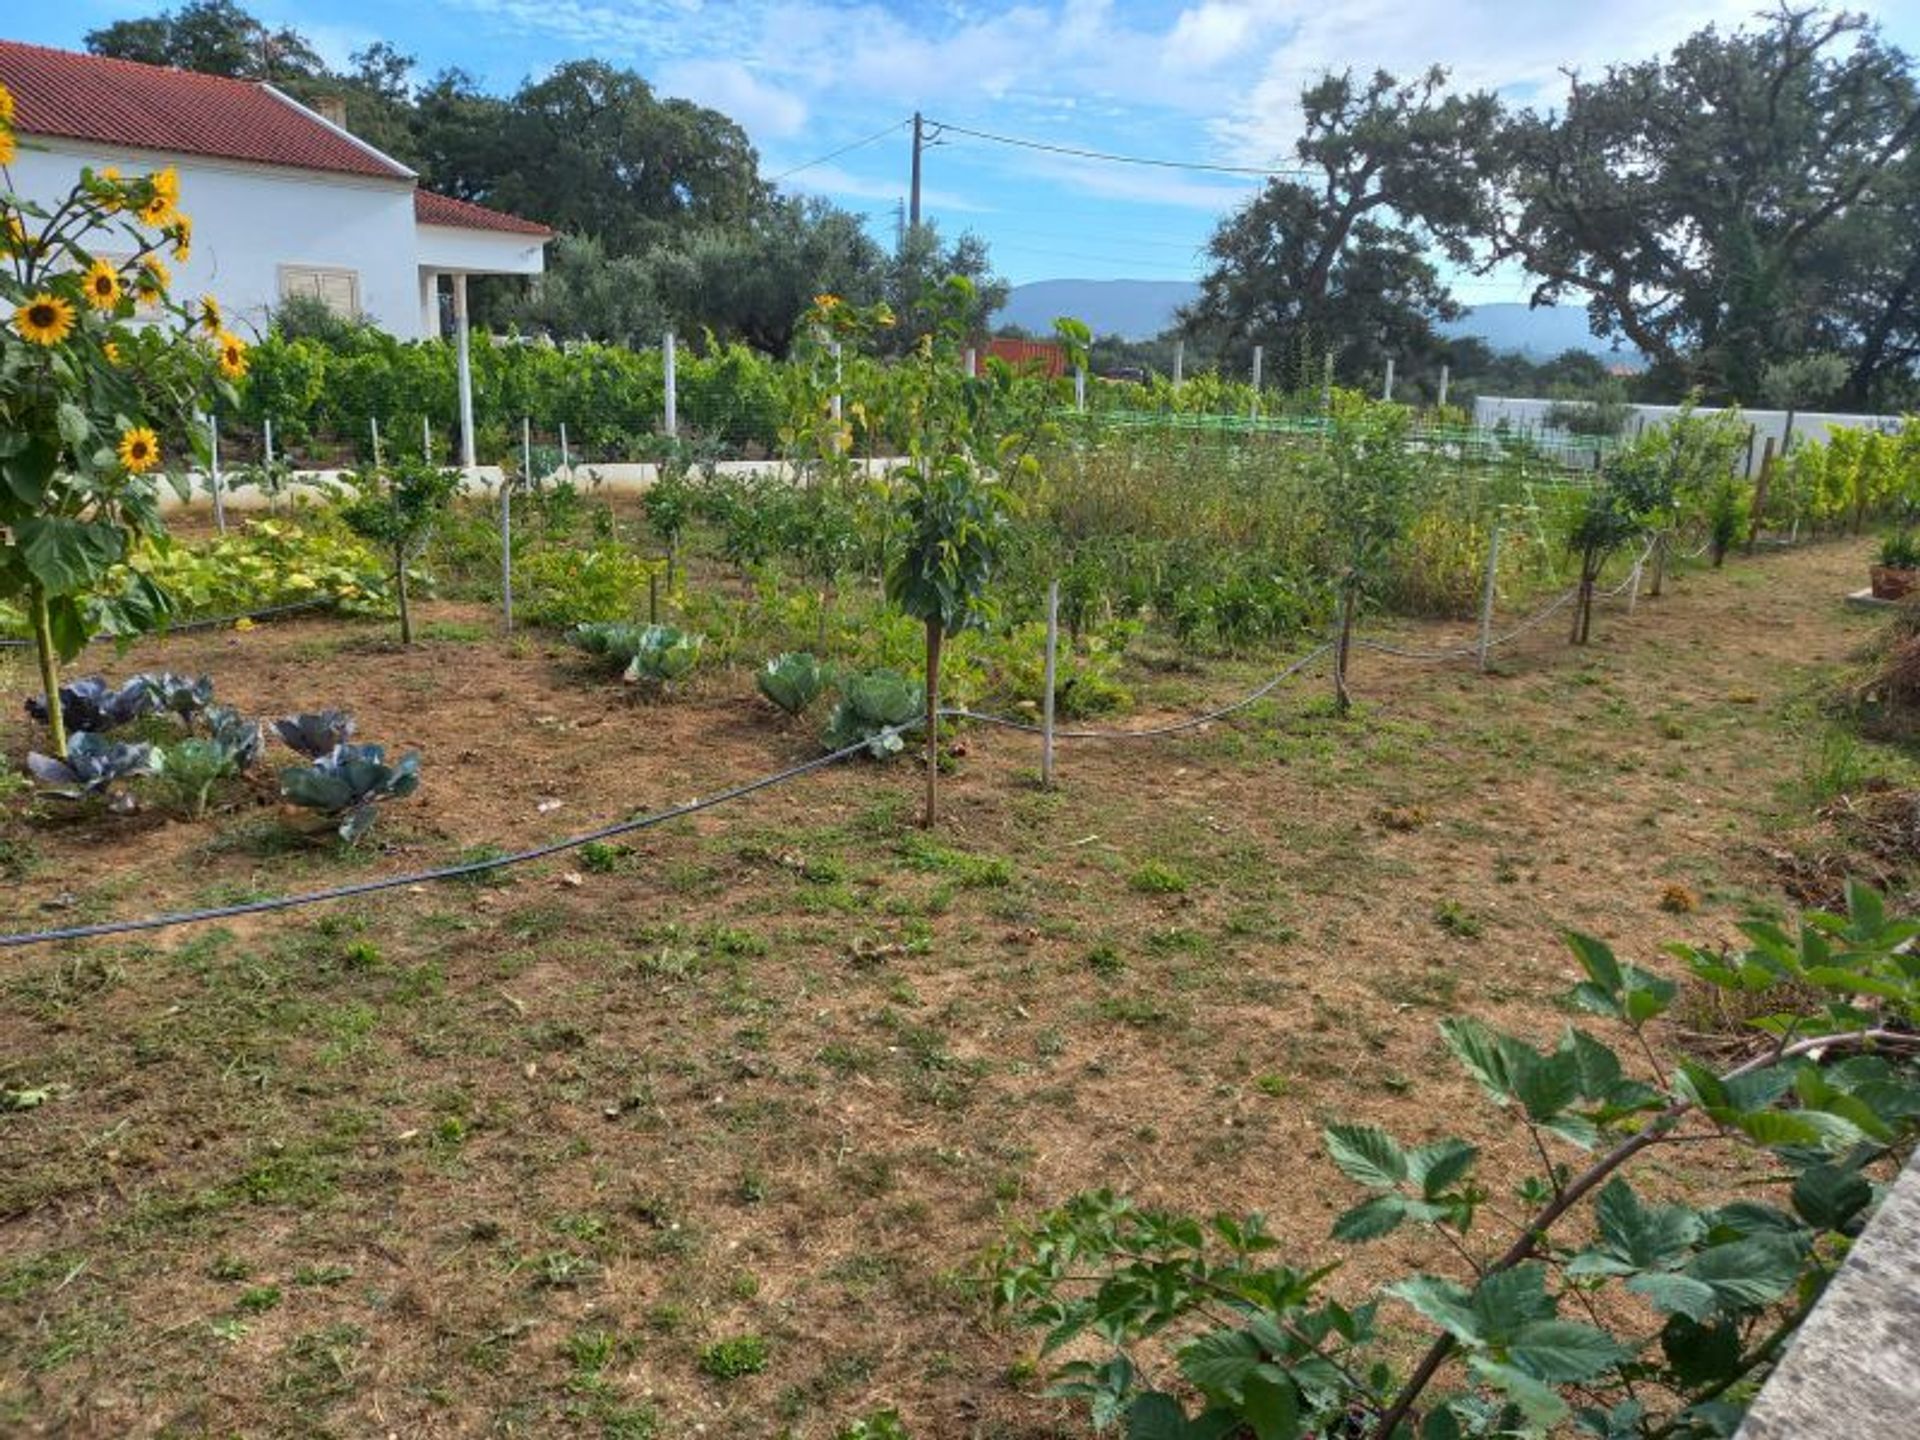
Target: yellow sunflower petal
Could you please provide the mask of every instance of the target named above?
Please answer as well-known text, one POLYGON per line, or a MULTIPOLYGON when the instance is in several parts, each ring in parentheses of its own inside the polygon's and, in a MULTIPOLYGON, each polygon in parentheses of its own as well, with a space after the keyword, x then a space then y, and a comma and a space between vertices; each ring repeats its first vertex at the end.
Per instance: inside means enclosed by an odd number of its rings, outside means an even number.
POLYGON ((43 292, 32 297, 14 311, 15 330, 28 342, 49 347, 61 343, 72 331, 75 321, 75 310, 71 303, 56 295, 43 292))

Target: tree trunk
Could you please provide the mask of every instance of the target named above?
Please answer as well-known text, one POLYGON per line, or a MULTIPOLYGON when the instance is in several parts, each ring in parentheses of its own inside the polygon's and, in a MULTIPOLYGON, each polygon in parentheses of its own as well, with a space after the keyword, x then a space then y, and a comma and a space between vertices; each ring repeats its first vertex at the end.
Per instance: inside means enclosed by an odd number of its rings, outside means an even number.
POLYGON ((943 635, 942 627, 937 620, 929 620, 926 626, 926 777, 925 800, 922 828, 932 828, 937 816, 938 740, 937 716, 938 712, 939 672, 943 635))
POLYGON ((395 575, 401 637, 403 645, 410 646, 414 643, 407 584, 407 565, 403 549, 396 548, 396 560, 395 575))
POLYGON ((29 586, 29 604, 39 670, 48 710, 48 722, 54 758, 64 760, 67 754, 68 738, 58 691, 58 657, 52 635, 48 600, 44 589, 36 584, 29 586))
POLYGON ((1344 717, 1349 712, 1351 703, 1347 682, 1347 667, 1350 651, 1353 616, 1353 598, 1351 586, 1342 592, 1340 623, 1334 658, 1334 672, 1337 712, 1344 717))
POLYGON ((1668 551, 1670 540, 1669 533, 1663 530, 1655 537, 1654 554, 1654 571, 1649 593, 1650 597, 1657 598, 1661 596, 1667 567, 1668 551))

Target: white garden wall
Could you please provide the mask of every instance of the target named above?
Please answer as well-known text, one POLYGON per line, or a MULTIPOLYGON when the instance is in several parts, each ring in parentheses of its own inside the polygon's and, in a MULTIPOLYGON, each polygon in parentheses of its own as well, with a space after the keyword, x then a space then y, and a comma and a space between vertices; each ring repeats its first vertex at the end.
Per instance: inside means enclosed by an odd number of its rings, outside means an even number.
MULTIPOLYGON (((1537 398, 1477 397, 1473 419, 1477 426, 1492 428, 1504 423, 1513 430, 1558 433, 1548 423, 1549 412, 1561 402, 1537 398)), ((1898 417, 1803 411, 1791 412, 1791 436, 1798 441, 1823 441, 1832 430, 1841 429, 1899 430, 1904 422, 1898 417)), ((1748 475, 1756 475, 1764 457, 1766 440, 1773 439, 1775 453, 1781 451, 1788 432, 1789 412, 1778 410, 1744 410, 1740 413, 1752 428, 1754 437, 1747 463, 1748 475)), ((1629 416, 1621 436, 1631 439, 1646 429, 1664 423, 1680 413, 1681 406, 1640 404, 1628 406, 1629 416)), ((1715 413, 1708 407, 1702 407, 1697 413, 1715 413)))

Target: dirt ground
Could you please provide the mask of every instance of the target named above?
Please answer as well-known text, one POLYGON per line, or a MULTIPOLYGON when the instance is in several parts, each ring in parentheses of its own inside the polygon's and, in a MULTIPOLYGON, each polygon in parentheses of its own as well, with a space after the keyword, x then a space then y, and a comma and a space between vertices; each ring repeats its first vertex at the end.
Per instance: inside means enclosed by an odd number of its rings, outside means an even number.
MULTIPOLYGON (((1584 652, 1550 621, 1489 673, 1361 654, 1354 717, 1335 720, 1319 673, 1232 721, 1175 741, 1064 744, 1058 790, 1042 792, 1031 738, 970 730, 931 837, 913 826, 920 776, 910 763, 846 765, 594 853, 368 900, 81 945, 0 951, 0 1086, 41 1103, 0 1113, 0 1430, 36 1436, 828 1436, 854 1416, 894 1405, 917 1436, 1030 1440, 1087 1433, 1071 1407, 1039 1397, 1031 1338, 991 1320, 978 1260, 1017 1221, 1093 1185, 1196 1211, 1261 1209, 1302 1260, 1347 1259, 1338 1287, 1439 1258, 1400 1236, 1343 1254, 1327 1225, 1355 1196, 1320 1150, 1322 1124, 1363 1118, 1419 1142, 1452 1130, 1517 1164, 1526 1157, 1440 1047, 1436 1020, 1463 1011, 1536 1038, 1558 1030, 1575 970, 1559 932, 1577 926, 1657 969, 1662 941, 1725 942, 1744 913, 1786 909, 1777 853, 1819 844, 1806 789, 1833 760, 1816 696, 1871 623, 1839 605, 1865 572, 1866 546, 1841 543, 1685 573, 1661 599, 1604 608, 1584 652)), ((272 895, 522 846, 700 795, 817 754, 814 725, 782 723, 739 671, 706 674, 670 703, 631 704, 544 638, 495 639, 481 611, 440 604, 411 654, 376 625, 310 620, 148 643, 95 665, 212 673, 221 699, 255 713, 344 704, 367 738, 424 753, 422 791, 384 814, 364 850, 344 855, 262 795, 195 824, 145 817, 29 820, 17 796, 0 831, 0 929, 25 929, 272 895)), ((1149 712, 1229 695, 1268 666, 1241 663, 1137 676, 1149 712)), ((0 668, 0 745, 19 762, 29 667, 0 668)), ((1460 636, 1462 627, 1401 627, 1414 644, 1460 636)), ((1669 1169, 1675 1186, 1719 1185, 1737 1178, 1669 1169)))

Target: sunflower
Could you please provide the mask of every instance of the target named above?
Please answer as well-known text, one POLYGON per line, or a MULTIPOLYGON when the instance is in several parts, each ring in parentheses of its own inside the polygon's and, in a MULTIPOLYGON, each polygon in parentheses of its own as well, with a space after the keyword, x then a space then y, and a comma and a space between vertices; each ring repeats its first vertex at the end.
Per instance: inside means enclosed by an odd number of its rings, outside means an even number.
POLYGON ((122 356, 117 342, 109 340, 102 343, 102 353, 110 364, 117 366, 122 363, 122 356))
POLYGON ((44 292, 34 296, 14 311, 15 330, 27 341, 44 346, 54 346, 65 340, 75 324, 75 308, 70 302, 56 295, 44 292))
POLYGON ((822 293, 814 297, 813 304, 816 309, 823 311, 830 311, 842 303, 840 297, 831 293, 822 293))
POLYGON ((213 337, 223 337, 222 317, 218 300, 213 294, 209 293, 202 296, 200 301, 199 324, 206 334, 213 337))
POLYGON ((0 165, 8 165, 14 161, 17 151, 16 142, 13 132, 4 125, 0 125, 0 165))
POLYGON ((96 259, 84 274, 82 289, 87 302, 95 310, 110 311, 117 305, 121 297, 122 289, 118 273, 112 264, 104 260, 96 259))
POLYGON ((0 84, 0 126, 10 126, 14 123, 15 113, 15 106, 13 97, 10 91, 4 84, 0 84))
POLYGON ((25 253, 28 245, 28 236, 24 225, 18 216, 11 214, 6 214, 4 226, 0 228, 0 254, 17 253, 25 253))
POLYGON ((143 223, 151 227, 164 228, 172 224, 175 218, 174 203, 156 191, 138 210, 139 217, 143 223))
POLYGON ((190 257, 193 226, 191 218, 183 213, 176 216, 174 228, 174 242, 173 255, 176 262, 185 263, 190 257))
POLYGON ((230 332, 220 331, 217 343, 220 371, 228 380, 238 380, 246 374, 248 366, 247 347, 241 339, 230 332))
POLYGON ((152 428, 134 427, 123 433, 117 445, 118 458, 130 474, 141 474, 154 468, 160 461, 160 448, 158 438, 152 428))
POLYGON ((139 273, 135 280, 135 290, 139 298, 146 301, 157 301, 163 298, 171 280, 171 275, 164 261, 155 255, 147 255, 141 259, 139 273))
POLYGON ((180 195, 178 174, 174 167, 169 166, 149 177, 156 196, 163 197, 167 202, 170 208, 177 205, 180 195))

